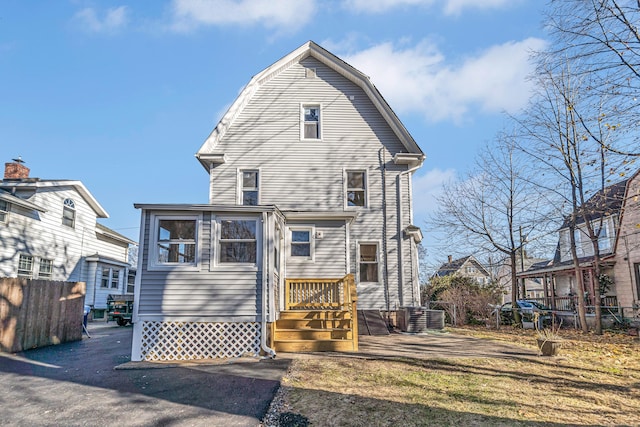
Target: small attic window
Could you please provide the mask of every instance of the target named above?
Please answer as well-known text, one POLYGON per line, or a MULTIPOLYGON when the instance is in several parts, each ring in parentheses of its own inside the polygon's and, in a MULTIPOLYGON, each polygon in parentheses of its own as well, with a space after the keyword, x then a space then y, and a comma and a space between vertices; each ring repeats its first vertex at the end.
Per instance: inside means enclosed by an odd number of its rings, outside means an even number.
POLYGON ((317 77, 316 68, 306 68, 305 71, 305 77, 308 78, 315 78, 317 77))

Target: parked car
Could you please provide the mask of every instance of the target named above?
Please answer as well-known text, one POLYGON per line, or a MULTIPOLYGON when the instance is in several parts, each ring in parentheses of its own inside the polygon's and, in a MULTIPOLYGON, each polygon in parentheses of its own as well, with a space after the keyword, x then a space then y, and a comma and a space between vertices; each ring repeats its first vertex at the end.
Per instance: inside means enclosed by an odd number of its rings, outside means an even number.
MULTIPOLYGON (((534 319, 534 313, 538 313, 541 327, 552 324, 554 314, 550 308, 536 301, 522 300, 517 300, 518 309, 524 321, 532 322, 534 319)), ((512 304, 510 301, 501 306, 500 310, 501 322, 504 324, 510 324, 514 323, 512 304)))

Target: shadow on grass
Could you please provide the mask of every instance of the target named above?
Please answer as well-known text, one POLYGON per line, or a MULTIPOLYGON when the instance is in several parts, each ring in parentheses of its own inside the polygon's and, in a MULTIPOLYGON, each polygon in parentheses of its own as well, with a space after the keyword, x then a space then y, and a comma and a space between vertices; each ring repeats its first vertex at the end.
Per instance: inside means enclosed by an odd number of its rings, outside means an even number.
MULTIPOLYGON (((288 400, 294 410, 298 408, 307 408, 300 411, 302 416, 308 419, 312 425, 367 427, 372 426, 401 426, 405 427, 420 426, 463 426, 470 425, 493 426, 565 426, 565 423, 522 421, 507 417, 483 415, 465 411, 456 411, 440 408, 435 405, 413 404, 378 399, 327 391, 301 388, 288 388, 288 400), (308 408, 316 407, 317 402, 322 402, 323 411, 308 411, 308 408)), ((451 399, 464 399, 464 396, 446 396, 451 399)))

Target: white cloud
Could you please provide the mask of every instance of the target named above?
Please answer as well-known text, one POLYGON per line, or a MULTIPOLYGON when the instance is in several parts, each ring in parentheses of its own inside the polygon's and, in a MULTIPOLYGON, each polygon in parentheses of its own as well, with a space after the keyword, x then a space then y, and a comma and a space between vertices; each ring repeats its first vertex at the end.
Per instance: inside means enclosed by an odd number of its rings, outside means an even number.
POLYGON ((435 197, 441 193, 444 184, 455 179, 456 173, 453 169, 442 170, 438 169, 432 169, 422 175, 417 174, 412 177, 413 191, 414 217, 417 225, 423 221, 427 215, 434 211, 436 207, 435 197))
POLYGON ((532 84, 527 78, 533 69, 528 57, 532 50, 541 50, 546 43, 536 37, 517 42, 509 42, 491 47, 457 64, 449 63, 444 54, 439 51, 435 45, 425 40, 413 46, 395 46, 391 43, 384 43, 356 53, 341 55, 344 60, 368 75, 388 101, 392 108, 398 112, 423 114, 429 121, 453 120, 460 123, 471 110, 493 113, 505 111, 514 112, 523 107, 531 94, 532 84))
POLYGON ((203 25, 262 25, 268 28, 276 28, 282 30, 295 30, 306 24, 311 18, 315 12, 315 3, 310 0, 273 0, 269 1, 259 0, 173 0, 172 8, 173 22, 173 29, 177 31, 189 31, 203 25))
POLYGON ((86 8, 76 13, 74 17, 87 30, 91 32, 102 33, 113 33, 126 26, 128 22, 128 9, 125 5, 120 7, 108 9, 101 21, 95 9, 91 8, 86 8))
POLYGON ((504 6, 513 4, 513 0, 449 0, 436 2, 435 0, 377 0, 373 1, 369 0, 349 0, 344 4, 347 8, 356 12, 365 13, 383 13, 395 8, 399 8, 407 6, 421 6, 426 7, 434 5, 440 5, 446 15, 458 15, 467 9, 484 9, 499 8, 504 6))

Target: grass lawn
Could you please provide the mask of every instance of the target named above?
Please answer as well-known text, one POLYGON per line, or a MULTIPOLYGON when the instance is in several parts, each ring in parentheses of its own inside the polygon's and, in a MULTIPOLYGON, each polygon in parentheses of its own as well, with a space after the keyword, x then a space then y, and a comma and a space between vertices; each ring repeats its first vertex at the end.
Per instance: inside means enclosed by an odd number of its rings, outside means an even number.
MULTIPOLYGON (((640 425, 640 344, 629 335, 606 333, 602 336, 561 330, 564 340, 560 355, 555 357, 487 358, 464 358, 430 359, 399 358, 391 360, 347 358, 326 356, 295 358, 289 373, 283 380, 284 411, 303 416, 316 426, 416 426, 429 425, 446 426, 502 425, 507 426, 532 425, 640 425)), ((450 329, 451 333, 469 335, 483 339, 504 341, 531 349, 535 348, 534 332, 504 327, 499 331, 482 328, 466 328, 450 329)))

